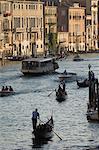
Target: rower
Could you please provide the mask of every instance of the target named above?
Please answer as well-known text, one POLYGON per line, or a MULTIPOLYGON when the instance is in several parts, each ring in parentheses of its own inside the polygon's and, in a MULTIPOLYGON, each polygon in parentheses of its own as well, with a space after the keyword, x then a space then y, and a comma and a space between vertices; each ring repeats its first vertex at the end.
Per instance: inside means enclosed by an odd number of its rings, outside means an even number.
POLYGON ((63 83, 63 91, 65 91, 65 83, 63 83))
POLYGON ((32 118, 33 130, 35 130, 37 125, 37 119, 41 118, 40 117, 40 116, 37 109, 34 109, 36 110, 32 112, 32 118))
POLYGON ((62 92, 63 89, 62 89, 60 85, 59 84, 58 91, 58 92, 62 92))

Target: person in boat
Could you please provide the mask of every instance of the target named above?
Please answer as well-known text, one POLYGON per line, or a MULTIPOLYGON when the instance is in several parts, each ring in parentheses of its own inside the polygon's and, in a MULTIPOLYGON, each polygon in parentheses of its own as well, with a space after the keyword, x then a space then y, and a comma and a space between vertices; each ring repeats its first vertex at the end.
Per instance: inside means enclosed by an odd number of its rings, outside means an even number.
POLYGON ((33 130, 35 130, 37 126, 37 119, 41 118, 40 117, 40 116, 36 107, 35 111, 32 112, 32 118, 33 130))
POLYGON ((2 85, 2 91, 6 90, 5 89, 4 85, 3 87, 2 85))
POLYGON ((95 77, 94 73, 95 72, 91 71, 91 80, 94 81, 95 77))
POLYGON ((63 91, 62 87, 59 85, 58 90, 59 93, 63 91))
POLYGON ((67 72, 68 71, 64 70, 64 74, 67 74, 67 72))
POLYGON ((13 89, 10 85, 9 87, 9 91, 13 91, 13 89))
POLYGON ((63 92, 65 92, 65 83, 63 83, 63 92))
POLYGON ((8 87, 6 85, 5 90, 8 91, 8 87))

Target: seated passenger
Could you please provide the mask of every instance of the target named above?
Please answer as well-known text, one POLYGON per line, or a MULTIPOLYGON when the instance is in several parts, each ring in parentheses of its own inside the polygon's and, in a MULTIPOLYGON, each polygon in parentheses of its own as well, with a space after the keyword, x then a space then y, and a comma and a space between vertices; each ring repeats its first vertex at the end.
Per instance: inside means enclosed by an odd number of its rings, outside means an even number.
POLYGON ((10 85, 9 87, 9 91, 13 91, 13 89, 10 85))
POLYGON ((3 85, 2 87, 2 91, 6 90, 5 89, 3 85))
POLYGON ((8 87, 6 85, 5 90, 8 91, 8 87))

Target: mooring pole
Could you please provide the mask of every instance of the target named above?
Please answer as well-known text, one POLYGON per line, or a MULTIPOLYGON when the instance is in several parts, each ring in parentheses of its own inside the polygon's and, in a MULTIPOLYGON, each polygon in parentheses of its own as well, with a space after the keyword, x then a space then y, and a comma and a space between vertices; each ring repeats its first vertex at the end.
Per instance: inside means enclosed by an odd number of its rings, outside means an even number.
POLYGON ((91 98, 92 100, 91 91, 91 69, 90 71, 91 65, 89 64, 88 66, 89 70, 88 74, 89 78, 89 108, 91 105, 91 98))

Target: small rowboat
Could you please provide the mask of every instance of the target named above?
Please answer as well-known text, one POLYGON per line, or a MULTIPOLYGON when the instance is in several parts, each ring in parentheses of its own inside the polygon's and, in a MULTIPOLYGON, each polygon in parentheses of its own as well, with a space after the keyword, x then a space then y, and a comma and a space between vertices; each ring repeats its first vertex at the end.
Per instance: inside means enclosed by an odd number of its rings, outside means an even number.
POLYGON ((9 96, 15 94, 15 92, 13 91, 3 90, 5 91, 0 91, 0 97, 9 96))
POLYGON ((59 76, 59 80, 62 81, 68 82, 71 81, 75 81, 77 77, 77 74, 76 73, 68 72, 66 73, 61 73, 59 76))
POLYGON ((46 140, 50 139, 53 135, 53 126, 54 126, 53 122, 53 118, 51 115, 51 118, 46 122, 47 123, 39 124, 35 130, 34 129, 33 133, 35 137, 35 139, 46 139, 46 140))
POLYGON ((60 102, 64 101, 66 99, 67 93, 66 91, 59 91, 61 92, 57 91, 56 92, 56 100, 58 100, 60 102))

